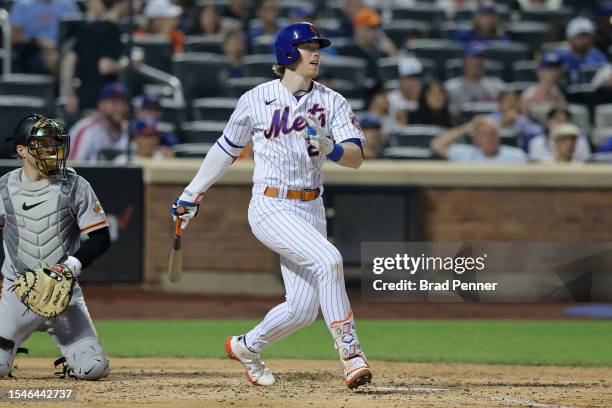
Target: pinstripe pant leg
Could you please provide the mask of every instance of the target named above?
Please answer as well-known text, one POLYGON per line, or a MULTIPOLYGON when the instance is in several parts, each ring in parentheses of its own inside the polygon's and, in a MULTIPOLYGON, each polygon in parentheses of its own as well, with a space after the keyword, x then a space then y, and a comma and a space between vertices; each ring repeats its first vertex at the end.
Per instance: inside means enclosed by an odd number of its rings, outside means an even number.
MULTIPOLYGON (((259 351, 274 341, 280 339, 300 327, 310 323, 317 317, 319 304, 329 328, 333 321, 345 319, 349 312, 350 306, 345 288, 341 255, 335 247, 327 241, 324 231, 324 220, 318 220, 319 216, 309 219, 309 211, 302 215, 299 210, 293 211, 290 206, 275 202, 275 199, 265 198, 253 198, 249 212, 249 219, 253 232, 258 239, 268 247, 281 255, 281 266, 287 294, 285 302, 272 309, 266 316, 263 321, 246 335, 247 345, 254 351, 259 351)), ((320 212, 318 208, 313 207, 313 211, 320 212)))

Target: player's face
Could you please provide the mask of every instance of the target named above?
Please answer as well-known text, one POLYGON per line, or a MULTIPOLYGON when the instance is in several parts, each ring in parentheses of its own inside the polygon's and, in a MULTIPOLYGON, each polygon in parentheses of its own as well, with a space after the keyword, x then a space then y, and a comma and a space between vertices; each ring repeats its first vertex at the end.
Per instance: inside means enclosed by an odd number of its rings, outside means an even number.
POLYGON ((318 75, 319 71, 320 57, 319 43, 315 41, 311 41, 298 45, 297 48, 301 57, 296 64, 295 72, 304 77, 311 79, 315 79, 318 75))

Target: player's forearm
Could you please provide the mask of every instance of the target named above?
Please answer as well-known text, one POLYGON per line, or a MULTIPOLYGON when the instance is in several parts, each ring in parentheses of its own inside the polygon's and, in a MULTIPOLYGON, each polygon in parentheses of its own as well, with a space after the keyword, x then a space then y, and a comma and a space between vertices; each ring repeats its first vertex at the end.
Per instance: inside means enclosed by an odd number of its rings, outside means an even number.
POLYGON ((93 261, 107 251, 110 246, 110 233, 108 227, 104 227, 91 232, 88 234, 89 238, 79 248, 73 255, 68 257, 63 263, 69 267, 77 277, 80 275, 81 269, 87 268, 93 261))
POLYGON ((236 152, 227 152, 220 144, 216 143, 210 150, 203 161, 198 172, 184 191, 179 200, 188 201, 194 201, 197 195, 203 193, 222 177, 235 159, 231 154, 236 152))
POLYGON ((360 167, 363 161, 363 154, 361 149, 358 145, 348 142, 350 143, 342 143, 341 145, 344 150, 342 157, 337 162, 339 165, 356 169, 360 167))

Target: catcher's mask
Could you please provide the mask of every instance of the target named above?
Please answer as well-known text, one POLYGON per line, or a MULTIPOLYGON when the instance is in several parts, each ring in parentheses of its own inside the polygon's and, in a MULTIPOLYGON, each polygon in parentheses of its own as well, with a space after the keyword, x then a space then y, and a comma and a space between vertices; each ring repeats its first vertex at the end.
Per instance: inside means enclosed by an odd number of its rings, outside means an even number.
POLYGON ((66 179, 66 163, 69 153, 70 146, 69 137, 62 123, 56 120, 47 118, 36 114, 32 114, 22 119, 15 130, 14 139, 15 146, 20 145, 25 146, 27 150, 35 159, 38 170, 47 177, 62 180, 66 179))

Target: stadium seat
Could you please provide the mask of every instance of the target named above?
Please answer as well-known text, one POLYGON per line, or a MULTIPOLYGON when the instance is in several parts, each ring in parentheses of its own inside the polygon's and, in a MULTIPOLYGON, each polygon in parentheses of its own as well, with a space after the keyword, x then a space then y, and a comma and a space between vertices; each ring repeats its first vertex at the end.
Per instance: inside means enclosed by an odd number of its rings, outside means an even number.
POLYGON ((612 127, 612 104, 606 104, 602 105, 597 105, 595 108, 595 126, 598 128, 608 127, 612 127))
POLYGON ((590 83, 584 84, 573 84, 566 87, 566 93, 567 99, 569 103, 578 104, 589 104, 590 99, 593 92, 593 89, 590 83))
POLYGON ((545 125, 547 120, 547 116, 553 105, 547 103, 545 104, 539 104, 532 107, 529 111, 529 117, 533 120, 541 124, 541 125, 545 125))
POLYGON ((460 115, 462 122, 466 122, 478 115, 485 114, 489 114, 498 111, 498 106, 497 102, 472 102, 468 103, 464 103, 460 108, 460 115))
POLYGON ((579 72, 580 74, 580 80, 578 80, 582 83, 590 83, 593 79, 595 75, 601 67, 599 66, 595 67, 589 66, 585 66, 587 67, 581 67, 579 72))
POLYGON ((228 73, 228 65, 223 56, 215 54, 203 53, 181 53, 173 56, 173 72, 178 77, 182 84, 187 100, 192 100, 198 98, 223 95, 226 90, 224 85, 227 81, 228 73))
POLYGON ((465 23, 452 21, 446 21, 437 26, 437 35, 441 38, 451 40, 455 38, 458 31, 470 28, 470 25, 465 23))
MULTIPOLYGON (((382 81, 394 80, 398 78, 398 57, 389 57, 387 58, 382 58, 377 61, 378 67, 378 73, 382 81)), ((430 72, 435 71, 436 67, 435 63, 433 61, 425 59, 419 59, 419 60, 423 66, 424 76, 426 76, 430 72)))
POLYGON ((517 147, 518 143, 517 132, 513 129, 500 128, 499 134, 500 140, 503 145, 505 145, 513 147, 517 147))
POLYGON ((383 158, 387 159, 398 160, 431 160, 436 158, 431 148, 423 147, 389 147, 384 149, 382 154, 383 158))
POLYGON ((259 77, 244 77, 242 78, 232 78, 226 81, 227 92, 227 96, 231 97, 238 98, 243 94, 249 90, 263 83, 271 80, 271 78, 259 77))
POLYGON ((218 121, 227 122, 229 119, 236 106, 238 99, 234 98, 217 97, 215 98, 205 98, 194 100, 192 104, 193 117, 195 121, 218 121))
POLYGON ((416 3, 411 6, 398 6, 392 10, 392 16, 393 20, 414 20, 421 21, 434 26, 446 20, 446 16, 445 11, 434 4, 426 4, 416 3))
MULTIPOLYGON (((460 76, 463 74, 463 59, 461 58, 449 59, 445 64, 446 79, 448 79, 460 76)), ((485 60, 485 75, 497 78, 501 78, 503 70, 503 65, 499 62, 492 60, 485 60)))
POLYGON ((510 23, 506 27, 506 31, 512 41, 525 44, 532 53, 536 50, 543 41, 546 34, 548 33, 549 29, 547 24, 542 22, 528 21, 519 21, 510 23))
POLYGON ((54 81, 52 77, 45 75, 23 74, 10 74, 0 76, 0 95, 19 95, 37 97, 44 99, 49 110, 53 107, 54 101, 54 81))
MULTIPOLYGON (((497 14, 499 21, 504 22, 509 21, 510 17, 510 11, 508 6, 503 4, 499 4, 499 2, 496 2, 495 7, 495 13, 497 14)), ((473 19, 475 8, 467 8, 457 12, 455 15, 455 19, 459 21, 470 21, 473 19)))
POLYGON ((361 84, 356 84, 352 81, 333 78, 335 79, 329 79, 325 81, 327 86, 342 95, 346 98, 350 99, 363 98, 363 92, 361 84))
POLYGON ((319 30, 324 37, 328 37, 328 36, 336 31, 340 28, 340 21, 336 18, 330 17, 332 18, 317 18, 317 26, 319 30))
POLYGON ((612 126, 607 126, 609 127, 597 127, 592 131, 592 135, 591 139, 594 144, 599 147, 605 140, 611 137, 612 137, 612 126))
POLYGON ((526 60, 522 61, 517 61, 512 64, 513 73, 512 75, 513 81, 520 82, 537 82, 538 78, 537 74, 538 64, 531 60, 526 60))
POLYGON ((332 47, 336 50, 337 55, 344 56, 351 56, 355 54, 357 47, 352 39, 346 38, 342 38, 338 37, 332 39, 332 47))
POLYGON ((184 52, 202 52, 218 54, 223 54, 223 49, 224 35, 192 35, 190 36, 186 36, 185 39, 184 52))
POLYGON ((572 115, 572 123, 579 127, 583 131, 588 134, 590 127, 591 129, 590 120, 590 114, 587 106, 579 104, 569 104, 568 109, 572 115))
POLYGON ((438 126, 418 125, 407 125, 393 131, 389 137, 390 147, 420 147, 429 148, 432 139, 445 131, 446 129, 438 126))
POLYGON ((521 11, 521 20, 526 22, 530 21, 548 23, 546 24, 557 23, 566 24, 574 15, 573 11, 568 8, 563 7, 557 10, 547 9, 541 9, 533 8, 535 9, 521 11))
POLYGON ((497 44, 492 44, 486 47, 483 54, 484 58, 494 60, 499 62, 504 66, 502 79, 507 82, 512 81, 512 64, 517 61, 528 59, 529 55, 528 49, 526 45, 518 43, 495 43, 497 44))
MULTIPOLYGON (((48 115, 52 113, 48 108, 46 100, 37 97, 8 95, 2 95, 0 98, 0 121, 3 125, 0 129, 0 142, 4 142, 8 137, 12 137, 14 129, 21 118, 33 112, 39 113, 44 115, 48 115)), ((0 143, 0 156, 4 158, 12 157, 13 151, 11 143, 0 143)))
POLYGON ((217 139, 222 135, 226 122, 214 121, 195 121, 191 122, 182 123, 181 132, 181 143, 207 143, 214 144, 217 139))
POLYGON ((363 99, 359 98, 354 98, 356 99, 347 99, 348 102, 354 112, 361 111, 365 109, 365 103, 363 99))
POLYGON ((182 143, 173 146, 172 148, 174 152, 176 158, 201 158, 205 157, 208 152, 213 145, 209 143, 182 143))
POLYGON ((321 69, 320 67, 321 76, 343 79, 351 81, 357 84, 364 84, 366 77, 366 61, 360 58, 344 56, 330 56, 323 54, 321 56, 321 69))
MULTIPOLYGON (((133 35, 133 47, 138 47, 142 49, 144 53, 144 63, 165 72, 171 72, 172 50, 172 46, 170 41, 167 36, 161 35, 148 35, 133 35)), ((127 36, 123 34, 122 39, 123 46, 127 48, 127 36)))
POLYGON ((276 77, 271 68, 274 63, 276 63, 276 59, 272 54, 268 53, 269 54, 265 54, 249 55, 245 56, 242 61, 242 65, 244 76, 251 77, 267 77, 274 78, 276 77))
POLYGON ((432 61, 436 64, 437 70, 436 75, 441 78, 444 78, 445 74, 444 69, 446 61, 450 59, 459 58, 463 57, 463 49, 460 44, 450 40, 434 39, 424 39, 420 40, 414 40, 409 43, 409 51, 413 52, 419 59, 427 59, 432 61))
POLYGON ((544 42, 540 44, 539 48, 542 54, 547 54, 553 52, 558 49, 563 48, 567 48, 569 47, 568 42, 564 41, 562 42, 544 42))
POLYGON ((174 124, 179 129, 181 124, 187 121, 187 116, 186 107, 182 104, 178 103, 171 98, 160 98, 161 112, 161 116, 160 120, 166 122, 174 124))
POLYGON ((431 24, 422 21, 414 20, 395 20, 383 25, 383 29, 385 33, 393 42, 398 48, 402 48, 407 40, 418 38, 426 38, 430 36, 431 24))
POLYGON ((254 39, 252 48, 251 52, 254 54, 273 54, 274 45, 275 39, 275 35, 263 35, 254 39))

